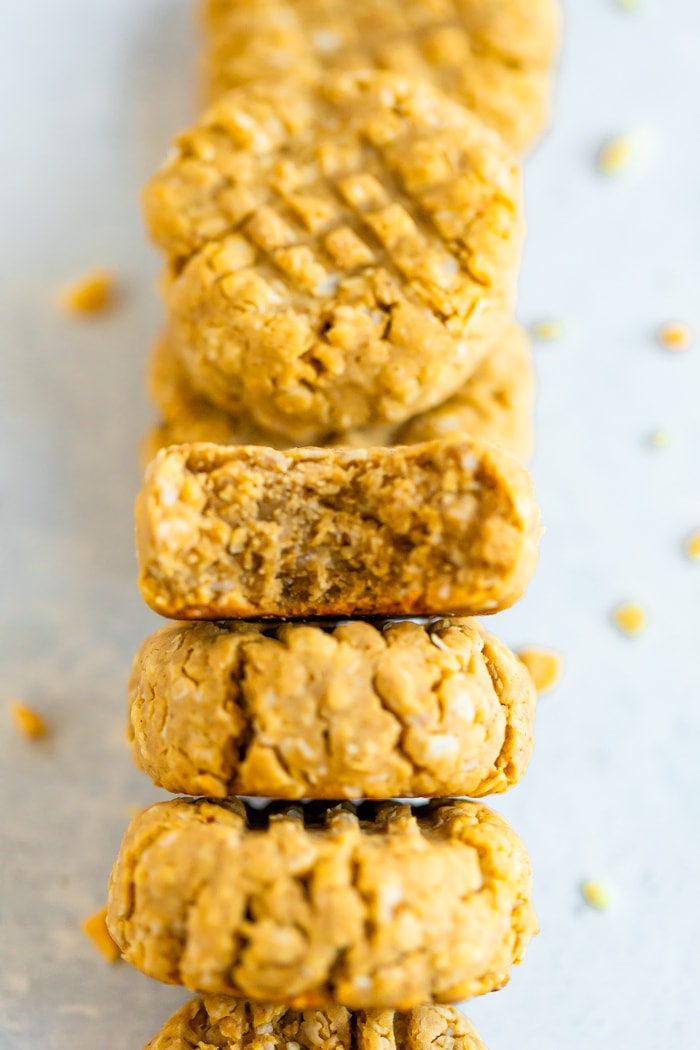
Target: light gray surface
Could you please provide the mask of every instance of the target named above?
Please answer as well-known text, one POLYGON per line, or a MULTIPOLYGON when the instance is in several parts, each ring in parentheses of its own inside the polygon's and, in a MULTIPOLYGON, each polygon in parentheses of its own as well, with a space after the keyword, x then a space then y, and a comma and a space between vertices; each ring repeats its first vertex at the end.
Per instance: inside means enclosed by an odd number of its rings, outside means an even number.
MULTIPOLYGON (((566 676, 558 691, 540 702, 537 755, 523 784, 499 804, 532 851, 542 932, 507 989, 468 1008, 491 1050, 685 1050, 698 1044, 697 948, 700 805, 694 779, 700 713, 700 568, 683 559, 682 540, 700 521, 700 349, 673 356, 654 345, 655 326, 677 316, 700 328, 700 145, 699 5, 693 0, 648 0, 639 14, 624 13, 610 0, 570 0, 556 128, 527 166, 530 231, 519 312, 525 322, 552 315, 566 321, 566 339, 537 349, 540 383, 536 480, 547 526, 540 569, 525 601, 495 626, 508 642, 550 644, 566 657, 566 676), (627 129, 647 132, 647 158, 618 180, 602 179, 593 161, 601 140, 627 129), (610 609, 625 598, 640 599, 650 610, 650 628, 637 640, 623 639, 610 624, 610 609), (582 904, 578 884, 587 877, 601 878, 615 890, 615 907, 602 916, 582 904), (645 439, 657 426, 670 430, 670 448, 651 450, 645 439)), ((142 392, 143 353, 159 322, 152 282, 157 265, 142 236, 137 203, 138 187, 165 152, 168 135, 191 114, 195 46, 186 4, 180 0, 38 0, 0 4, 1 195, 0 560, 0 774, 2 790, 2 925, 0 931, 0 1050, 138 1050, 183 997, 125 966, 106 967, 78 930, 79 919, 100 904, 130 807, 157 795, 133 769, 122 739, 125 679, 135 647, 156 622, 137 597, 131 535, 137 440, 148 415, 142 392), (81 322, 63 317, 52 302, 58 286, 78 273, 104 264, 115 268, 124 284, 123 303, 109 318, 81 322), (54 729, 51 740, 34 746, 16 738, 4 708, 15 695, 45 711, 54 729)))

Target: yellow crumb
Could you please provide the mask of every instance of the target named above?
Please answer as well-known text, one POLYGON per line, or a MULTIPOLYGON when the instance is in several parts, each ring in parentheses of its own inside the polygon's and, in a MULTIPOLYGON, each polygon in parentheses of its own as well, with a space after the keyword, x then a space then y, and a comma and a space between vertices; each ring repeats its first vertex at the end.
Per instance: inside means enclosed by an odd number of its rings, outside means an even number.
POLYGON ((651 432, 648 439, 649 443, 652 447, 660 449, 668 447, 670 443, 670 436, 667 430, 657 430, 652 432, 651 432))
POLYGON ((686 552, 689 558, 694 561, 700 561, 700 529, 695 531, 687 538, 685 546, 686 552))
POLYGON ((104 907, 86 918, 81 923, 81 929, 97 948, 107 962, 111 963, 115 962, 121 958, 121 951, 112 938, 106 924, 107 909, 104 907))
POLYGON ((613 620, 616 626, 624 633, 631 636, 640 634, 646 626, 647 620, 647 615, 645 610, 640 604, 632 602, 619 604, 613 612, 613 620))
POLYGON ((63 290, 60 299, 61 305, 66 312, 77 314, 92 314, 102 312, 112 306, 116 293, 116 280, 113 274, 108 271, 97 270, 85 276, 63 290))
POLYGON ((561 675, 562 667, 561 657, 554 651, 542 648, 530 647, 522 650, 517 654, 522 663, 524 663, 532 678, 538 693, 546 692, 556 685, 561 675))
POLYGON ((628 168, 632 161, 636 152, 636 137, 630 134, 626 134, 611 139, 604 143, 598 152, 597 163, 598 170, 605 175, 618 175, 628 168))
POLYGON ((641 6, 641 0, 617 0, 617 5, 622 8, 630 11, 639 10, 641 6))
POLYGON ((539 340, 546 341, 554 341, 562 338, 565 333, 564 323, 556 319, 543 319, 533 324, 530 330, 533 337, 539 340))
POLYGON ((598 880, 586 880, 581 885, 581 893, 586 903, 591 907, 600 911, 605 911, 609 909, 611 904, 610 894, 607 888, 598 880))
POLYGON ((678 322, 669 322, 660 328, 658 334, 658 342, 666 349, 674 351, 681 351, 690 349, 693 340, 691 328, 686 324, 678 322))
POLYGON ((48 725, 44 718, 37 712, 33 709, 19 701, 14 701, 11 705, 10 709, 13 720, 16 727, 25 737, 32 739, 38 739, 47 735, 48 731, 48 725))

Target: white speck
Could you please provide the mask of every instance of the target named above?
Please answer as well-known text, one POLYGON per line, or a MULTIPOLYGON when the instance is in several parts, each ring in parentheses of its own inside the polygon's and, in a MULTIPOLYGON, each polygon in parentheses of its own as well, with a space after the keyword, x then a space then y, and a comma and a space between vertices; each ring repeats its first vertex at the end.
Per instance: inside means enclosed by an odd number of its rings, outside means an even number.
POLYGON ((326 54, 338 49, 342 41, 338 33, 330 30, 321 30, 312 35, 312 42, 315 49, 320 52, 326 54))
POLYGON ((274 1029, 271 1023, 268 1022, 258 1026, 255 1028, 256 1034, 263 1034, 261 1035, 269 1034, 273 1034, 274 1029))
POLYGON ((297 749, 301 755, 302 755, 306 758, 313 758, 314 754, 313 750, 305 740, 299 737, 296 742, 297 749))
POLYGON ((466 471, 474 472, 477 467, 477 457, 472 453, 463 453, 460 459, 461 467, 466 471))
POLYGON ((450 734, 434 734, 430 738, 426 752, 428 758, 437 758, 456 753, 459 748, 459 742, 457 738, 450 734))
POLYGON ((379 892, 379 910, 387 919, 391 917, 396 907, 403 901, 404 895, 402 886, 398 883, 389 883, 382 886, 379 892))
POLYGON ((460 690, 453 698, 449 705, 449 709, 459 718, 472 722, 475 716, 475 710, 473 702, 469 694, 466 690, 460 690))
POLYGON ((232 122, 243 129, 250 129, 254 127, 255 123, 251 116, 241 111, 238 111, 232 115, 232 122))
POLYGON ((442 276, 449 277, 455 276, 459 271, 459 265, 457 260, 453 256, 448 256, 439 263, 439 271, 442 276))
POLYGON ((369 990, 372 986, 372 982, 370 978, 365 975, 357 975, 353 980, 353 984, 356 988, 365 990, 369 990))
POLYGON ((175 486, 163 480, 159 483, 158 490, 160 499, 163 505, 168 506, 172 506, 178 501, 180 490, 175 486))
POLYGON ((332 295, 338 287, 339 279, 338 275, 330 274, 317 283, 314 289, 314 294, 318 296, 325 296, 332 295))

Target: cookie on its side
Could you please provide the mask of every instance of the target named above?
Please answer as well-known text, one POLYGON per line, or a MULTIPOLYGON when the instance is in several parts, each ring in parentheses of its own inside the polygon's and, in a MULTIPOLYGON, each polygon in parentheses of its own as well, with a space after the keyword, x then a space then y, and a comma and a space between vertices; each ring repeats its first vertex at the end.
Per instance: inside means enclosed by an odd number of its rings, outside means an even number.
POLYGON ((303 1008, 335 1003, 354 1009, 407 1009, 432 1002, 449 1003, 503 987, 537 927, 531 901, 531 866, 521 842, 501 817, 475 802, 434 803, 413 811, 407 805, 365 803, 356 814, 347 806, 309 804, 280 811, 247 811, 239 800, 224 801, 179 799, 154 805, 131 822, 109 880, 108 926, 125 959, 148 975, 201 992, 233 995, 303 1008))
POLYGON ((137 503, 137 539, 142 597, 156 612, 179 619, 304 618, 316 616, 474 615, 506 608, 522 595, 535 567, 540 530, 539 512, 528 473, 512 456, 469 438, 455 436, 412 446, 363 450, 301 448, 282 452, 255 446, 180 445, 161 451, 149 467, 137 503))
POLYGON ((523 231, 519 167, 497 136, 472 114, 425 83, 389 73, 362 71, 327 75, 314 83, 273 81, 242 87, 222 97, 176 144, 175 152, 145 190, 145 212, 152 237, 170 258, 164 285, 171 333, 193 388, 230 413, 245 410, 255 423, 300 443, 311 443, 329 432, 403 421, 449 398, 472 373, 510 320, 523 231))
POLYGON ((474 1028, 463 1014, 451 1007, 423 1006, 401 1013, 390 1010, 369 1010, 352 1013, 343 1007, 301 1010, 221 996, 206 996, 188 1001, 166 1023, 143 1050, 197 1050, 203 1048, 222 1050, 245 1050, 252 1047, 268 1050, 355 1050, 436 1050, 486 1050, 474 1028))
POLYGON ((442 620, 423 625, 407 621, 378 625, 357 621, 326 628, 308 623, 270 627, 242 622, 172 624, 145 641, 134 663, 130 684, 130 735, 136 762, 156 784, 172 792, 217 797, 236 795, 297 799, 481 796, 507 790, 523 773, 532 752, 535 691, 527 670, 508 649, 470 620, 442 620))
MULTIPOLYGON (((532 454, 533 427, 534 375, 531 349, 524 329, 511 323, 465 384, 448 400, 399 426, 387 425, 327 434, 316 441, 319 445, 351 448, 412 444, 453 433, 465 434, 492 443, 527 463, 532 454)), ((144 463, 149 462, 161 448, 174 444, 205 442, 240 445, 259 444, 280 449, 293 447, 295 443, 255 424, 245 412, 230 414, 193 391, 177 355, 166 335, 155 343, 150 357, 148 383, 151 399, 164 421, 148 431, 143 446, 144 463)))
POLYGON ((551 70, 559 35, 559 14, 556 0, 411 0, 368 0, 351 4, 338 0, 246 0, 204 0, 202 7, 205 52, 204 69, 208 96, 214 98, 229 88, 266 77, 294 74, 311 78, 325 69, 376 67, 418 76, 435 84, 476 113, 518 152, 532 142, 547 121, 551 91, 551 70))

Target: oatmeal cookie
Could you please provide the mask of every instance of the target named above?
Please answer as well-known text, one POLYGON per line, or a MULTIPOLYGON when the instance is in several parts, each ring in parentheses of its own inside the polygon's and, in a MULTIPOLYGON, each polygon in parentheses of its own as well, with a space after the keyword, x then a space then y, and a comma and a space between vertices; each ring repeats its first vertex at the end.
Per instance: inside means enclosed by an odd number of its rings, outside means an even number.
POLYGON ((386 423, 398 424, 452 395, 475 369, 506 326, 513 301, 522 234, 519 167, 494 134, 469 112, 426 84, 392 74, 362 71, 328 75, 316 84, 264 83, 240 88, 222 97, 193 129, 179 136, 173 155, 145 190, 145 210, 152 237, 170 257, 164 288, 172 336, 193 389, 230 413, 246 411, 256 424, 305 444, 329 432, 386 423))
POLYGON ((408 805, 365 803, 356 813, 348 805, 329 807, 317 803, 276 812, 247 810, 237 798, 225 801, 179 799, 153 805, 130 824, 109 882, 108 926, 125 959, 150 976, 201 992, 233 995, 303 1008, 334 1003, 353 1009, 408 1009, 423 1004, 452 1002, 503 987, 537 927, 531 903, 531 868, 523 845, 503 819, 479 804, 467 802, 434 803, 413 811, 408 805))
POLYGON ((390 1010, 349 1011, 343 1007, 327 1007, 323 1009, 294 1010, 283 1006, 213 995, 191 1000, 179 1009, 143 1050, 280 1050, 420 1050, 486 1050, 476 1031, 463 1014, 451 1007, 422 1006, 400 1013, 390 1010))
MULTIPOLYGON (((518 326, 511 323, 469 380, 447 401, 399 426, 385 425, 322 435, 317 445, 355 448, 411 444, 451 433, 467 434, 501 447, 526 463, 532 454, 533 426, 534 376, 531 351, 526 333, 518 326)), ((259 444, 281 449, 293 447, 293 442, 256 425, 247 413, 229 414, 192 390, 178 357, 167 338, 161 338, 154 345, 149 364, 148 385, 152 401, 164 421, 148 431, 143 446, 143 462, 149 462, 160 449, 170 445, 205 441, 221 444, 259 444)))
POLYGON ((548 119, 552 68, 559 36, 559 10, 555 0, 423 0, 325 0, 203 0, 202 9, 204 32, 204 68, 207 96, 213 99, 230 88, 264 78, 294 74, 309 79, 329 69, 376 67, 416 76, 430 81, 470 109, 498 131, 514 150, 523 150, 540 132, 548 119))
POLYGON ((129 735, 137 763, 157 785, 175 793, 224 797, 234 794, 291 799, 481 796, 507 790, 522 774, 532 753, 535 691, 526 668, 509 650, 472 621, 455 619, 420 624, 406 620, 376 625, 358 620, 333 626, 293 624, 271 627, 240 622, 171 624, 146 639, 133 665, 129 691, 129 735))
POLYGON ((504 609, 521 597, 535 567, 541 524, 529 474, 512 456, 467 437, 453 436, 413 446, 362 450, 302 448, 283 452, 256 446, 179 445, 161 451, 148 468, 136 508, 140 590, 146 602, 160 614, 179 619, 278 618, 319 616, 472 615, 504 609))

